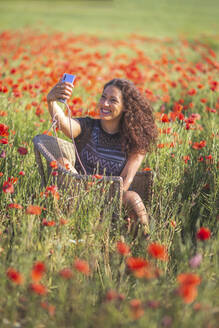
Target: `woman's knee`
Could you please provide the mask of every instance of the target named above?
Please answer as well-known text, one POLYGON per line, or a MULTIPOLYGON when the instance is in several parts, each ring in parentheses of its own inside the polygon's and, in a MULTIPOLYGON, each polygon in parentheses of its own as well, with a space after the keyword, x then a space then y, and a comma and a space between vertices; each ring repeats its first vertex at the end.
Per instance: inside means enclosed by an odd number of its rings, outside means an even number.
POLYGON ((125 191, 123 194, 123 203, 126 207, 127 205, 129 206, 133 206, 143 201, 141 199, 140 197, 136 192, 132 191, 125 191))

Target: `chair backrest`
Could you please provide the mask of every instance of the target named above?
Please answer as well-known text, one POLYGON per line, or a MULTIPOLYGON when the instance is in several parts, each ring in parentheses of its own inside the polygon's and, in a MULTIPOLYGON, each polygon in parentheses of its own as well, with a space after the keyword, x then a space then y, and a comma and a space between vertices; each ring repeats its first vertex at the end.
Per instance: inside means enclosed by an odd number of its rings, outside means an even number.
POLYGON ((73 144, 65 140, 51 136, 42 134, 43 135, 38 135, 34 137, 33 141, 34 145, 40 152, 44 157, 51 161, 62 157, 62 155, 69 160, 72 164, 74 167, 75 161, 75 153, 74 149, 73 144))
POLYGON ((144 202, 145 202, 149 205, 151 201, 152 195, 153 176, 153 172, 151 171, 140 171, 138 172, 137 172, 130 187, 130 190, 137 192, 144 202))

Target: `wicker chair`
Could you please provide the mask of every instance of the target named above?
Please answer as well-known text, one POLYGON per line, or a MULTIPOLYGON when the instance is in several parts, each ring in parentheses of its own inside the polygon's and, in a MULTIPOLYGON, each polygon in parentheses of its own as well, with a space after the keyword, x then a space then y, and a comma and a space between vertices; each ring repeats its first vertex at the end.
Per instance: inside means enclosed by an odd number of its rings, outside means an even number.
MULTIPOLYGON (((52 169, 50 165, 50 161, 57 161, 58 158, 64 157, 68 159, 71 163, 75 164, 75 151, 72 143, 62 139, 42 134, 43 135, 38 135, 33 138, 35 157, 38 168, 41 178, 41 184, 43 188, 48 184, 48 180, 52 178, 52 183, 57 185, 59 190, 68 190, 71 200, 81 189, 87 190, 87 186, 94 180, 93 176, 78 174, 76 170, 68 170, 58 163, 57 164, 58 177, 51 177, 52 169), (46 171, 41 154, 46 159, 47 173, 46 171)), ((123 179, 118 176, 104 176, 101 180, 96 179, 99 190, 101 187, 101 196, 105 198, 103 205, 109 204, 112 199, 116 200, 118 207, 118 216, 120 215, 122 206, 122 201, 123 179)), ((150 204, 152 193, 152 184, 153 178, 152 171, 145 171, 141 172, 137 172, 130 189, 138 193, 146 205, 150 204)), ((95 203, 97 203, 99 199, 95 199, 95 203)))

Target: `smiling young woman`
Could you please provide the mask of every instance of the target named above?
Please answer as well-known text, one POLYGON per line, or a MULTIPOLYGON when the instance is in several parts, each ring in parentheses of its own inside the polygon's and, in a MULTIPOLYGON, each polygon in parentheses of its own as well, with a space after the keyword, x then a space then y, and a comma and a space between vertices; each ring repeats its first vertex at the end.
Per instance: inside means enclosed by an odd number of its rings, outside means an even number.
MULTIPOLYGON (((93 119, 89 117, 73 119, 71 121, 73 136, 82 162, 88 174, 102 174, 116 176, 121 176, 123 179, 123 203, 128 212, 128 216, 132 219, 143 224, 148 225, 148 216, 144 205, 139 195, 130 189, 131 183, 147 152, 151 151, 152 146, 155 142, 157 135, 157 131, 152 112, 152 108, 148 101, 135 86, 132 82, 124 79, 113 79, 104 85, 103 91, 98 104, 98 108, 100 113, 100 119, 93 119)), ((52 117, 55 115, 61 129, 70 139, 71 137, 69 120, 58 105, 56 101, 59 99, 69 99, 72 93, 73 85, 69 83, 64 83, 60 81, 52 88, 47 97, 49 111, 52 117)), ((81 173, 80 163, 76 160, 75 169, 66 159, 60 160, 61 165, 68 164, 71 169, 81 173)))

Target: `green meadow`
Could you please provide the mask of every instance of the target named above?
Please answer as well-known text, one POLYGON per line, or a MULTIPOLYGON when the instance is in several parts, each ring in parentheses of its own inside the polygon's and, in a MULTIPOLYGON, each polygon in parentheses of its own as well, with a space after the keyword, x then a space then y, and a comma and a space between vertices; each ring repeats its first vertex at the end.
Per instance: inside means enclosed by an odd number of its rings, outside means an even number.
POLYGON ((191 37, 200 37, 205 38, 211 35, 217 35, 219 28, 218 18, 219 14, 219 6, 218 1, 214 0, 205 1, 201 0, 187 0, 183 1, 163 0, 154 1, 142 0, 133 1, 127 0, 103 0, 91 1, 93 0, 45 1, 41 0, 35 1, 11 1, 0 1, 0 7, 1 29, 19 29, 25 27, 33 27, 47 32, 56 31, 60 31, 78 33, 95 34, 99 36, 107 36, 111 38, 122 38, 132 33, 138 33, 149 36, 158 37, 176 37, 180 36, 191 37))

